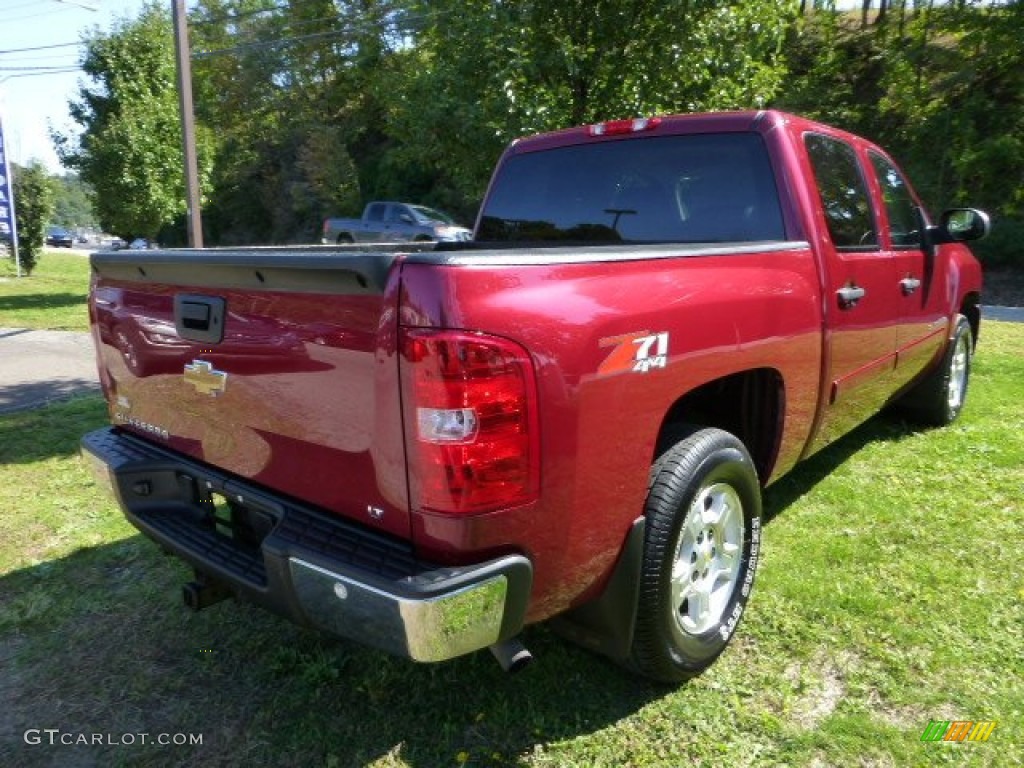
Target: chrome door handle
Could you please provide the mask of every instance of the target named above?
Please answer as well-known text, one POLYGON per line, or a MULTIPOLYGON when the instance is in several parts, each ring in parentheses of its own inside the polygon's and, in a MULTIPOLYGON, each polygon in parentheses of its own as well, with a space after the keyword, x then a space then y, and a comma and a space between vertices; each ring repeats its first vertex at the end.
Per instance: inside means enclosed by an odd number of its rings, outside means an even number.
POLYGON ((848 285, 838 290, 837 294, 841 308, 846 309, 854 307, 866 294, 865 288, 853 285, 848 285))
POLYGON ((921 285, 921 280, 911 277, 907 277, 900 281, 901 290, 904 296, 908 296, 914 293, 921 285))

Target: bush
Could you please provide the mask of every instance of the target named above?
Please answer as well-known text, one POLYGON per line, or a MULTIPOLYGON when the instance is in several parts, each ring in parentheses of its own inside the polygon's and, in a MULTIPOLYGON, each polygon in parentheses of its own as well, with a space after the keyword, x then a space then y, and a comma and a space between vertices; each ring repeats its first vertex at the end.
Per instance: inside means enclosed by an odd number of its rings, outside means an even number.
POLYGON ((993 218, 992 225, 992 231, 988 237, 971 245, 972 251, 986 267, 1024 267, 1024 256, 1022 256, 1022 243, 1024 243, 1024 221, 1018 219, 1004 218, 993 218))
POLYGON ((13 166, 13 193, 17 202, 16 213, 19 260, 26 274, 30 275, 35 267, 43 248, 46 224, 53 214, 53 189, 50 177, 44 166, 37 161, 32 161, 27 167, 13 166))

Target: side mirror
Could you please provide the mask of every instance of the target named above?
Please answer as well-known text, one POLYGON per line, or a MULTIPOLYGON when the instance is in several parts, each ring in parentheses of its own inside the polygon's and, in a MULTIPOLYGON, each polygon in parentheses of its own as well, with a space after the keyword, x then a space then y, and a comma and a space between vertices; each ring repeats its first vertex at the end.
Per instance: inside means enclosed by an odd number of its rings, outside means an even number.
POLYGON ((968 208, 958 208, 945 211, 940 218, 940 224, 931 231, 932 241, 938 243, 964 242, 981 239, 989 234, 991 227, 990 220, 987 214, 981 210, 968 208))
POLYGON ((403 223, 413 225, 415 221, 411 214, 407 213, 401 213, 399 216, 399 220, 403 223))

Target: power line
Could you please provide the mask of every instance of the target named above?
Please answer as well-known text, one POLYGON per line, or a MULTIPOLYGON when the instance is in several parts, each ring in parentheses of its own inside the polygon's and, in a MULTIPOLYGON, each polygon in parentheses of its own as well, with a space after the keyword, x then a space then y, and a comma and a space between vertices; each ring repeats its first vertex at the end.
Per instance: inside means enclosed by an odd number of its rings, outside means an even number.
POLYGON ((252 42, 230 47, 195 52, 192 58, 201 59, 250 50, 269 49, 292 45, 310 40, 330 38, 348 34, 390 28, 395 32, 408 31, 410 26, 417 22, 435 19, 454 12, 452 9, 447 11, 436 11, 419 15, 410 15, 403 17, 400 21, 392 20, 365 20, 353 23, 343 28, 297 36, 252 42))
POLYGON ((0 82, 15 78, 24 77, 48 76, 74 72, 82 71, 80 67, 69 67, 62 69, 56 69, 52 71, 39 72, 33 71, 0 76, 0 82))
POLYGON ((244 44, 227 48, 220 48, 208 51, 202 51, 194 53, 193 58, 199 59, 256 49, 275 48, 290 45, 308 40, 328 38, 350 33, 349 29, 335 30, 287 38, 281 38, 274 40, 267 40, 244 44))
POLYGON ((38 6, 38 0, 33 0, 32 2, 28 2, 2 9, 6 12, 16 10, 27 7, 38 6))
MULTIPOLYGON (((87 5, 81 0, 55 0, 57 5, 41 12, 12 18, 6 18, 2 21, 6 23, 50 15, 66 10, 68 8, 59 6, 62 2, 66 7, 68 5, 93 11, 99 10, 98 6, 95 7, 87 5)), ((30 7, 39 8, 41 4, 38 1, 34 2, 26 3, 2 9, 4 13, 30 7)))
POLYGON ((58 8, 48 10, 37 13, 16 17, 2 19, 4 24, 52 15, 66 9, 58 8))
POLYGON ((78 56, 80 52, 68 50, 70 51, 58 51, 38 52, 23 54, 0 52, 0 64, 9 64, 13 62, 35 62, 58 59, 74 58, 78 56))
POLYGON ((81 41, 72 42, 48 45, 12 49, 8 49, 0 51, 0 55, 9 53, 13 53, 44 50, 49 50, 68 47, 79 46, 83 44, 82 40, 81 41))
POLYGON ((28 65, 45 64, 49 63, 54 64, 61 62, 68 65, 73 64, 78 64, 79 62, 76 54, 44 54, 36 56, 18 56, 11 58, 0 56, 0 64, 12 66, 15 65, 28 65))
POLYGON ((266 8, 248 11, 235 14, 228 14, 217 17, 195 20, 190 22, 190 26, 194 27, 215 25, 227 22, 232 22, 241 19, 253 16, 282 10, 282 6, 274 6, 266 8))
MULTIPOLYGON (((213 17, 192 19, 189 23, 190 27, 197 27, 228 23, 258 15, 269 13, 289 11, 296 7, 301 7, 305 5, 311 5, 317 0, 306 0, 306 2, 297 2, 293 0, 289 5, 275 5, 264 8, 213 17)), ((393 12, 397 8, 391 7, 382 7, 381 10, 385 12, 393 12)))
POLYGON ((62 65, 60 66, 0 66, 0 71, 10 71, 14 72, 25 71, 50 71, 66 69, 68 65, 62 65))

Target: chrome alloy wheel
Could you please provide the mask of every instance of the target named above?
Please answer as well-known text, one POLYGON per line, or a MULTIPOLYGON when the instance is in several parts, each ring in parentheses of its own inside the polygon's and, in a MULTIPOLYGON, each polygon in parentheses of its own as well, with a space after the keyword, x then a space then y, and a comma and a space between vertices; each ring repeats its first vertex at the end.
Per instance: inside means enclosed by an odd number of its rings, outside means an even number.
POLYGON ((675 550, 671 579, 671 606, 676 623, 685 634, 695 635, 705 633, 720 622, 738 582, 744 539, 744 518, 741 500, 732 485, 717 483, 700 490, 695 497, 680 531, 675 550))
POLYGON ((956 340, 956 344, 951 362, 948 381, 947 400, 950 411, 956 412, 962 405, 966 388, 969 360, 968 337, 962 333, 956 340))

